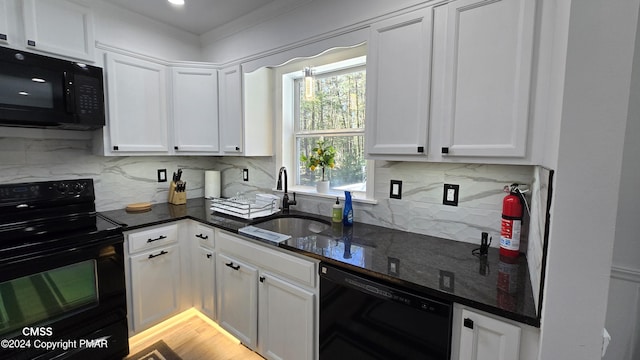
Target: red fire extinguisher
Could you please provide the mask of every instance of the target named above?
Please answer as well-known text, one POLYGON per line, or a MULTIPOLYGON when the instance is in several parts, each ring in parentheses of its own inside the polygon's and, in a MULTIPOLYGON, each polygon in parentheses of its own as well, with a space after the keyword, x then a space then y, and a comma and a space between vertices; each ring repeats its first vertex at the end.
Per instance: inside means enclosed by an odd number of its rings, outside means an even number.
POLYGON ((503 200, 500 246, 499 253, 504 256, 517 257, 519 254, 520 239, 523 213, 522 194, 518 188, 518 184, 512 184, 508 189, 506 185, 504 190, 510 192, 503 200))

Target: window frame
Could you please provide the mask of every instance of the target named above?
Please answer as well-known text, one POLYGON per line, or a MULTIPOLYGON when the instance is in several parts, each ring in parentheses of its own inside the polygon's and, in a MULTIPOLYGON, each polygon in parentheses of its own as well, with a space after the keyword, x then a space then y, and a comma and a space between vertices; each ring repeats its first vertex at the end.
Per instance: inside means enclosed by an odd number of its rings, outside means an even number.
MULTIPOLYGON (((365 136, 365 128, 357 129, 347 129, 319 131, 300 131, 299 125, 296 121, 299 117, 300 102, 296 92, 297 82, 304 78, 304 67, 313 66, 314 76, 331 76, 335 74, 347 73, 360 70, 366 70, 366 55, 358 55, 340 59, 322 59, 326 56, 315 57, 312 65, 307 59, 286 64, 287 71, 282 71, 281 77, 282 81, 282 90, 277 94, 281 97, 282 111, 280 121, 282 146, 280 156, 281 163, 291 170, 289 177, 289 189, 296 192, 315 196, 335 199, 335 197, 344 198, 344 192, 332 190, 326 194, 319 194, 314 186, 297 185, 299 175, 297 169, 300 159, 300 155, 297 150, 297 137, 311 137, 322 136, 322 134, 346 136, 350 135, 365 136)), ((374 168, 376 163, 372 160, 366 159, 366 191, 352 191, 354 201, 376 203, 374 196, 374 168)))

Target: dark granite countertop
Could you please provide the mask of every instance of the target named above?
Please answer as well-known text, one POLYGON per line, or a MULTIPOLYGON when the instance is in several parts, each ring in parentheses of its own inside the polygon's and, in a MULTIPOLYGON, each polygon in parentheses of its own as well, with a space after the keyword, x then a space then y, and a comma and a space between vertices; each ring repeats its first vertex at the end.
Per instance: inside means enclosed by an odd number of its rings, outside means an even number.
MULTIPOLYGON (((289 239, 279 244, 269 244, 321 260, 355 272, 381 279, 403 287, 445 300, 449 300, 533 326, 540 327, 540 319, 536 312, 526 258, 522 255, 516 259, 499 257, 498 249, 490 248, 486 258, 471 254, 478 245, 401 231, 367 224, 355 223, 351 228, 337 224, 316 235, 289 239)), ((128 231, 182 219, 191 219, 235 233, 241 228, 252 222, 214 213, 210 209, 209 200, 200 199, 189 199, 186 205, 154 204, 151 211, 140 213, 129 213, 124 210, 105 211, 101 214, 124 226, 124 230, 128 231)))

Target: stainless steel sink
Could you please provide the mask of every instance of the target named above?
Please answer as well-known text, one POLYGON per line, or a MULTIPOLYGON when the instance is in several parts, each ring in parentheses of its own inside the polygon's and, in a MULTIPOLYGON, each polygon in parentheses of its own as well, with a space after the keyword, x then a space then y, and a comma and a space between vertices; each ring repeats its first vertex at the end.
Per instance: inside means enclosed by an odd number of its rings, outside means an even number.
POLYGON ((263 229, 286 235, 290 235, 294 238, 307 236, 319 233, 331 227, 330 222, 324 219, 298 215, 280 215, 276 217, 257 221, 252 223, 253 226, 263 229))

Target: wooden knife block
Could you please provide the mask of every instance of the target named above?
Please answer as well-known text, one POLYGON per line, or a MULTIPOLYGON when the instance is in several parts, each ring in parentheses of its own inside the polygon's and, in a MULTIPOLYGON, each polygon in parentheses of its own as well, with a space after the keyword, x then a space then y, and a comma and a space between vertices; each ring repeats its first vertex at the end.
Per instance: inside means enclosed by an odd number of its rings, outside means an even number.
POLYGON ((175 182, 171 182, 169 192, 169 197, 168 202, 175 205, 179 205, 186 204, 186 190, 181 192, 176 191, 177 185, 175 182))

